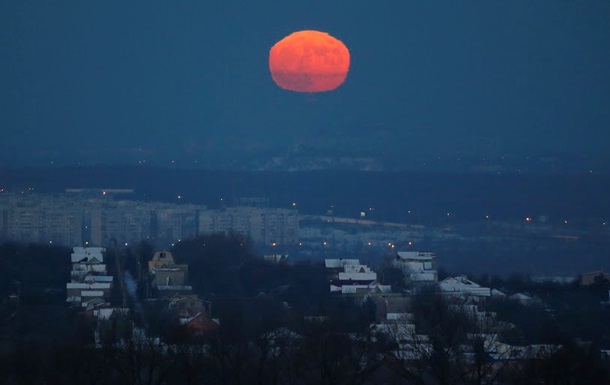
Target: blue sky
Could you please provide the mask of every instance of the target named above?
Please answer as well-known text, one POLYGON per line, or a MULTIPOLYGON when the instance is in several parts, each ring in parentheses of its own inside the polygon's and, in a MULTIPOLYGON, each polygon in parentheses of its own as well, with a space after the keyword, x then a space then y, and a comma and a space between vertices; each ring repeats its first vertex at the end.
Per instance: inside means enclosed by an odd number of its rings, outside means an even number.
POLYGON ((351 154, 381 154, 462 157, 478 154, 495 157, 504 154, 554 154, 604 156, 610 132, 610 1, 471 1, 389 1, 378 4, 368 1, 215 2, 119 1, 7 1, 0 3, 0 115, 2 164, 43 164, 58 158, 67 163, 92 162, 132 163, 137 158, 198 160, 209 165, 254 154, 277 153, 296 144, 351 154), (350 48, 352 65, 346 82, 334 92, 312 95, 295 94, 278 88, 270 78, 267 63, 269 47, 287 34, 303 29, 319 29, 339 38, 350 48))

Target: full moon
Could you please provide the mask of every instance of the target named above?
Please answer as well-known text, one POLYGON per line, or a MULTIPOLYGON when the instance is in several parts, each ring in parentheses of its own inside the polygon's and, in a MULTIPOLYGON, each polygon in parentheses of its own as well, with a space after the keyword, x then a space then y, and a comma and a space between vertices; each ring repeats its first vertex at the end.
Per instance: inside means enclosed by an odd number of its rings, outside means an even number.
POLYGON ((346 46, 339 40, 324 32, 309 30, 304 30, 290 34, 274 44, 269 53, 269 66, 273 80, 280 88, 292 91, 308 93, 330 91, 340 86, 346 79, 350 64, 350 54, 346 46))

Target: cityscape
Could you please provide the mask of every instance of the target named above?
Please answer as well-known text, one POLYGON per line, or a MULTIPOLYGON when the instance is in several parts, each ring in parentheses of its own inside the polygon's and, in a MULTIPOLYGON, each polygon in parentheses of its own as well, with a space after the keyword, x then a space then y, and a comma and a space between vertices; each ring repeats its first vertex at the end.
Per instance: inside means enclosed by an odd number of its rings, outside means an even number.
POLYGON ((0 385, 610 385, 610 96, 610 1, 513 2, 434 0, 253 2, 244 0, 159 2, 92 1, 58 2, 0 1, 0 385))

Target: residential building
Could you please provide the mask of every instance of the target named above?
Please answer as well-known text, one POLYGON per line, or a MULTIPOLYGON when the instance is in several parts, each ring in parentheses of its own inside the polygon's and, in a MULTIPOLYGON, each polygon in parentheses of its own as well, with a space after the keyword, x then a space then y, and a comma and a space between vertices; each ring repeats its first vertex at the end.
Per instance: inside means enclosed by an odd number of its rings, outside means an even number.
POLYGON ((299 240, 299 224, 298 211, 293 209, 287 209, 260 207, 239 206, 237 207, 229 207, 218 210, 208 210, 199 212, 199 231, 204 234, 209 233, 237 233, 249 237, 255 242, 268 245, 290 245, 297 244, 299 240))
POLYGON ((325 259, 325 267, 328 269, 338 269, 337 272, 343 270, 345 265, 360 265, 360 260, 358 259, 325 259))
POLYGON ((391 287, 387 285, 381 285, 377 280, 377 274, 366 265, 362 265, 358 259, 325 259, 325 266, 331 274, 330 279, 330 292, 340 292, 344 294, 359 294, 377 292, 390 293, 391 287))
POLYGON ((113 284, 113 277, 107 275, 106 265, 104 263, 104 255, 105 249, 101 247, 74 247, 71 255, 72 269, 70 277, 72 281, 66 284, 67 296, 67 301, 74 306, 87 308, 92 301, 97 302, 101 301, 105 303, 109 300, 113 284))
POLYGON ((168 251, 157 251, 154 255, 152 260, 149 263, 149 271, 153 278, 151 283, 153 287, 160 286, 183 286, 186 284, 188 273, 188 264, 176 264, 172 254, 168 251))
POLYGON ((467 278, 466 276, 462 275, 463 276, 449 277, 441 281, 439 285, 441 293, 445 295, 456 296, 466 296, 487 297, 491 297, 491 288, 483 287, 467 278))
POLYGON ((415 283, 436 283, 438 280, 438 275, 436 263, 436 257, 434 253, 430 252, 408 251, 398 251, 393 262, 394 266, 402 270, 406 280, 415 283))
POLYGON ((264 255, 263 258, 266 262, 273 264, 284 264, 288 263, 288 254, 271 254, 267 255, 264 255))

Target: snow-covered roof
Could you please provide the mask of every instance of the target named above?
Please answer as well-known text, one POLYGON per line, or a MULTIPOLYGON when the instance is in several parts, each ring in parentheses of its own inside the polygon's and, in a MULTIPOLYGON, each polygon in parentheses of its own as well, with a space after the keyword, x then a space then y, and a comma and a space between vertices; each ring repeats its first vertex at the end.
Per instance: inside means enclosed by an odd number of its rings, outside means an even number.
POLYGON ((71 262, 73 263, 77 262, 98 263, 103 263, 103 253, 105 252, 105 248, 101 247, 74 247, 71 256, 71 262))
POLYGON ((71 282, 66 284, 66 288, 69 289, 86 289, 93 290, 97 289, 99 290, 110 289, 111 287, 111 282, 87 283, 71 282))
POLYGON ((470 280, 465 276, 458 276, 456 277, 449 277, 441 281, 439 284, 441 291, 446 294, 464 294, 480 296, 491 296, 491 291, 489 288, 483 287, 476 283, 470 280))
POLYGON ((360 263, 359 259, 325 259, 325 267, 328 268, 339 268, 343 267, 347 265, 360 265, 360 263))
POLYGON ((364 265, 358 264, 356 265, 345 265, 344 268, 344 272, 347 273, 369 273, 372 271, 371 270, 368 266, 364 265))
POLYGON ((101 297, 104 295, 103 291, 93 290, 84 290, 82 291, 81 292, 81 297, 101 297))
POLYGON ((509 296, 510 299, 524 301, 530 301, 534 298, 529 295, 524 293, 516 293, 509 296))
POLYGON ((408 251, 398 251, 397 253, 397 257, 402 260, 425 261, 431 261, 435 259, 435 254, 431 252, 408 251))

